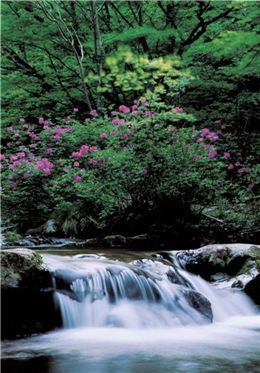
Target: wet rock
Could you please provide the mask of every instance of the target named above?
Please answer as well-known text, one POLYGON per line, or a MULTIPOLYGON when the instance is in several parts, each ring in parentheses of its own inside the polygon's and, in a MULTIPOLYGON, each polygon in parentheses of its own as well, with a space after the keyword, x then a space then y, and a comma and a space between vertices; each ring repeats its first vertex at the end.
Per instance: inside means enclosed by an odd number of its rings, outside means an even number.
POLYGON ((260 250, 260 246, 247 244, 223 244, 219 245, 209 245, 196 250, 180 251, 176 253, 176 259, 181 266, 187 270, 202 277, 207 280, 213 282, 217 285, 224 283, 225 287, 234 287, 242 289, 258 304, 260 304, 259 293, 260 250))
POLYGON ((127 241, 125 237, 121 235, 108 235, 110 236, 105 236, 102 241, 103 241, 104 245, 108 246, 109 247, 125 247, 127 243, 127 241))
POLYGON ((23 248, 4 250, 1 251, 1 272, 2 316, 2 338, 7 338, 11 339, 37 333, 46 332, 61 324, 59 312, 56 308, 53 297, 54 291, 52 284, 52 277, 49 271, 45 267, 39 254, 31 250, 23 248))
POLYGON ((252 279, 246 284, 244 289, 248 296, 249 295, 251 297, 256 304, 260 305, 260 274, 259 274, 252 279))
POLYGON ((142 249, 146 247, 150 247, 152 243, 152 241, 151 237, 147 234, 141 234, 131 237, 127 237, 127 243, 129 247, 136 248, 142 248, 142 249))
POLYGON ((1 284, 2 288, 14 288, 18 287, 23 288, 36 288, 34 289, 48 288, 52 286, 51 277, 50 273, 44 267, 42 260, 41 255, 31 250, 25 248, 16 249, 2 250, 0 254, 1 258, 1 284))
POLYGON ((193 290, 185 290, 184 293, 185 297, 192 308, 193 308, 203 316, 208 321, 212 322, 213 320, 213 314, 211 306, 211 304, 207 298, 200 293, 197 292, 193 290))

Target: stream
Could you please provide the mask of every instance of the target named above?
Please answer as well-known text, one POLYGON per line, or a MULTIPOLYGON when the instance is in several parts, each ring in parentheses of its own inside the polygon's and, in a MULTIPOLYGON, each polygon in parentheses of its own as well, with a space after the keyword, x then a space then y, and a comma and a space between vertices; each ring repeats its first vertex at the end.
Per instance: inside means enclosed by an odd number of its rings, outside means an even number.
POLYGON ((108 250, 101 252, 82 249, 78 250, 41 250, 45 264, 52 270, 55 289, 55 302, 61 313, 63 327, 44 334, 13 341, 4 341, 2 345, 2 372, 11 373, 84 373, 110 373, 181 372, 186 373, 227 372, 260 372, 260 318, 259 311, 246 295, 236 289, 221 289, 208 283, 198 276, 193 275, 180 268, 173 252, 167 252, 167 258, 160 253, 125 250, 108 250))

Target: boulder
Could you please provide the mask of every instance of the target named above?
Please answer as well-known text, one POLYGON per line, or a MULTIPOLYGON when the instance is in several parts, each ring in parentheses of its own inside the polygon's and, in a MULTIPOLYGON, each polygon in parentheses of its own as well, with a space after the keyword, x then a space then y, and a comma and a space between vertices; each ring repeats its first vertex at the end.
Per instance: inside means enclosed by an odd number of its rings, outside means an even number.
POLYGON ((147 234, 142 234, 134 236, 125 238, 127 239, 127 245, 130 247, 135 248, 139 248, 143 249, 146 247, 151 247, 152 243, 152 241, 151 237, 147 234))
POLYGON ((213 314, 210 301, 203 295, 200 293, 191 289, 185 289, 184 294, 184 295, 190 306, 194 309, 205 318, 208 322, 212 322, 213 320, 213 314))
POLYGON ((104 245, 112 248, 115 247, 122 247, 126 246, 127 242, 126 238, 124 236, 120 235, 108 235, 103 238, 103 243, 104 245))
POLYGON ((22 248, 17 249, 2 250, 0 254, 1 256, 1 285, 2 289, 1 293, 2 297, 2 338, 6 338, 10 339, 48 331, 62 324, 59 312, 56 308, 54 300, 54 292, 51 273, 44 266, 41 255, 29 249, 22 248))
POLYGON ((178 262, 181 267, 189 271, 202 277, 218 286, 227 287, 234 287, 242 289, 258 304, 260 304, 259 292, 260 252, 260 245, 242 244, 220 244, 218 245, 208 245, 195 250, 184 250, 176 252, 176 257, 178 262))
POLYGON ((0 254, 1 260, 1 283, 2 289, 9 288, 29 288, 33 289, 48 288, 52 286, 51 275, 46 269, 43 264, 41 255, 29 249, 23 248, 15 249, 2 250, 0 254))

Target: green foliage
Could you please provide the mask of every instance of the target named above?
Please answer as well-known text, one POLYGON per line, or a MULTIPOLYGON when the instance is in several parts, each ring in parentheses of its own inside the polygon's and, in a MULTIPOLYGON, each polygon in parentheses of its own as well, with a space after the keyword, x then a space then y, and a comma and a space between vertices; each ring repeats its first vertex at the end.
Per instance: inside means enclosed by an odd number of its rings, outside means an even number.
POLYGON ((20 235, 15 232, 11 231, 7 231, 4 235, 5 240, 8 242, 17 242, 21 237, 20 235))
POLYGON ((259 29, 257 19, 258 11, 256 1, 183 2, 179 1, 97 2, 98 11, 96 16, 92 2, 44 0, 32 2, 24 1, 15 2, 3 1, 2 36, 3 40, 2 71, 3 144, 5 155, 3 175, 3 202, 6 217, 17 223, 21 231, 44 223, 52 217, 66 235, 90 234, 100 230, 111 231, 123 222, 123 226, 148 228, 168 224, 179 230, 185 225, 196 227, 199 221, 206 225, 207 218, 200 214, 206 208, 213 208, 216 218, 224 219, 227 231, 233 238, 239 230, 244 241, 254 231, 253 223, 257 216, 256 212, 259 171, 256 150, 260 140, 256 132, 259 115, 257 33, 259 29), (82 145, 98 148, 80 158, 78 167, 74 165, 77 160, 72 154, 79 151, 82 145), (122 105, 127 105, 126 112, 120 111, 112 117, 120 122, 113 123, 110 111, 122 105), (26 162, 9 159, 20 150, 25 153, 26 162), (202 136, 201 128, 209 128, 217 140, 202 136), (44 130, 37 118, 43 116, 50 130, 44 130), (74 131, 57 132, 70 126, 74 131))
MULTIPOLYGON (((192 79, 191 73, 187 70, 181 69, 180 58, 170 56, 151 59, 146 55, 135 54, 128 46, 120 46, 117 51, 106 57, 106 63, 102 75, 102 84, 98 89, 107 99, 109 103, 115 94, 119 102, 131 102, 137 97, 145 96, 149 99, 157 99, 169 104, 177 103, 180 93, 184 92, 186 87, 192 79)), ((91 71, 86 78, 86 82, 91 86, 98 80, 98 76, 91 71)))

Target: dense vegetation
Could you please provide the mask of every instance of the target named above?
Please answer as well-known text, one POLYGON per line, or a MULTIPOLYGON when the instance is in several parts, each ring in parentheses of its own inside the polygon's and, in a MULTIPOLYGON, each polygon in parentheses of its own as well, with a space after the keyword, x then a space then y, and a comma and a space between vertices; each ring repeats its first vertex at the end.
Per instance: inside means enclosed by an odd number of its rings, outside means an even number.
POLYGON ((3 114, 2 145, 3 217, 16 225, 19 233, 51 221, 49 232, 55 230, 62 235, 83 237, 115 232, 131 235, 146 232, 162 240, 204 241, 257 240, 259 169, 257 157, 258 135, 257 131, 259 95, 257 89, 259 80, 257 46, 258 17, 257 1, 186 1, 51 1, 3 1, 2 101, 3 114))

